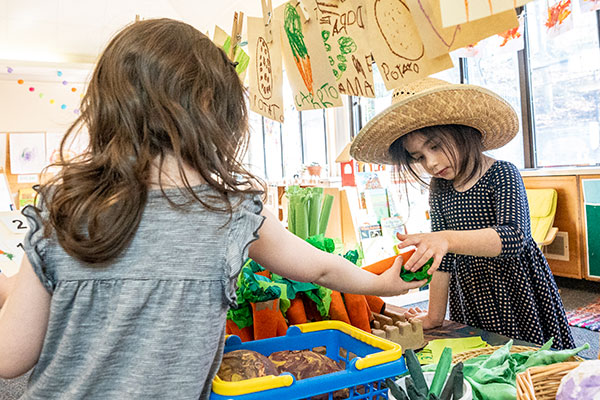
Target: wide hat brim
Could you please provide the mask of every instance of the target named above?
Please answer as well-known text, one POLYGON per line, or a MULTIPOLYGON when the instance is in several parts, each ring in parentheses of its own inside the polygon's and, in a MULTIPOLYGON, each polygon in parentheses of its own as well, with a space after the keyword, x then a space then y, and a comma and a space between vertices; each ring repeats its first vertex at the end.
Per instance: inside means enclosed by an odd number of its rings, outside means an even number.
POLYGON ((353 141, 350 150, 351 156, 358 161, 391 165, 395 163, 388 153, 392 143, 402 136, 418 129, 437 125, 456 124, 470 126, 481 132, 484 150, 490 150, 502 147, 514 138, 519 129, 519 123, 516 113, 510 104, 493 92, 479 86, 462 84, 450 84, 443 81, 426 78, 429 82, 433 81, 442 82, 433 87, 410 95, 396 102, 370 120, 360 131, 353 141))

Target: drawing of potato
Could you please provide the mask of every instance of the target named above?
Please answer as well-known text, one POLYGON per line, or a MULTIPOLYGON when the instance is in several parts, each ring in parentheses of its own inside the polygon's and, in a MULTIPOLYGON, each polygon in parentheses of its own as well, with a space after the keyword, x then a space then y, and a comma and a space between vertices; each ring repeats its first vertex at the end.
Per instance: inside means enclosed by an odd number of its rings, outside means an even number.
POLYGON ((420 40, 408 7, 402 0, 375 0, 374 7, 374 14, 376 23, 380 33, 391 52, 397 56, 410 61, 417 61, 424 57, 424 47, 420 40))
POLYGON ((261 96, 265 99, 270 99, 273 93, 273 89, 272 68, 269 48, 264 38, 258 37, 256 48, 257 78, 257 85, 261 96))

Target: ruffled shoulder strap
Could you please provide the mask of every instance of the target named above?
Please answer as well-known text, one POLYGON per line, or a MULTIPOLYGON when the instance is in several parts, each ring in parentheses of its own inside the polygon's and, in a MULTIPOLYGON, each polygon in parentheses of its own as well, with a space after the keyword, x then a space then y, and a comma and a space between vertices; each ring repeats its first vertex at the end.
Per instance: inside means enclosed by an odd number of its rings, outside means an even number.
POLYGON ((225 275, 226 284, 225 296, 225 300, 230 307, 237 307, 237 302, 236 292, 237 284, 237 277, 244 263, 248 257, 248 249, 250 244, 254 241, 258 239, 258 231, 264 222, 264 218, 261 214, 263 205, 259 195, 249 195, 241 202, 234 212, 230 225, 229 233, 226 244, 227 248, 225 255, 226 260, 225 275))
POLYGON ((54 274, 49 269, 45 260, 46 252, 49 243, 48 239, 44 236, 44 231, 42 211, 32 205, 28 205, 20 212, 28 219, 29 230, 26 235, 23 244, 25 254, 32 266, 34 271, 47 291, 52 294, 56 285, 54 274))

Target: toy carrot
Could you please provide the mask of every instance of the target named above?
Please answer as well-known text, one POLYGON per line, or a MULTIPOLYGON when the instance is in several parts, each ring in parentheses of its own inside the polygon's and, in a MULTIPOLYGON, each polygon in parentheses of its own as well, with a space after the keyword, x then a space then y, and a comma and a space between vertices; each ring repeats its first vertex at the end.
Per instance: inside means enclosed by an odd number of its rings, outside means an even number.
POLYGON ((331 300, 329 312, 331 320, 337 320, 345 322, 351 324, 347 310, 344 301, 340 292, 332 290, 331 295, 331 300))
POLYGON ((314 95, 313 88, 312 68, 309 55, 304 41, 302 29, 302 23, 299 15, 294 6, 287 2, 284 13, 284 29, 290 45, 296 66, 309 92, 314 95))
POLYGON ((375 274, 379 275, 391 267, 398 256, 401 256, 403 260, 403 264, 405 264, 413 253, 415 252, 415 248, 404 253, 390 257, 384 259, 364 267, 362 268, 375 274))
POLYGON ((248 326, 242 329, 241 330, 233 320, 227 319, 226 322, 226 334, 236 335, 244 342, 250 341, 254 340, 253 330, 252 326, 248 326))
POLYGON ((360 295, 344 293, 344 298, 349 318, 352 325, 367 332, 371 333, 370 323, 371 313, 364 295, 360 295))
MULTIPOLYGON (((282 330, 282 322, 287 325, 279 308, 279 299, 274 299, 255 303, 251 303, 253 314, 253 322, 254 340, 276 337, 282 330)), ((285 329, 283 329, 283 334, 285 334, 285 329)))
POLYGON ((380 297, 371 295, 365 295, 365 298, 367 302, 368 306, 371 311, 382 315, 385 307, 385 303, 380 297))
POLYGON ((307 319, 306 313, 302 299, 299 296, 291 300, 291 304, 286 312, 286 316, 288 320, 289 325, 302 324, 308 322, 307 319))

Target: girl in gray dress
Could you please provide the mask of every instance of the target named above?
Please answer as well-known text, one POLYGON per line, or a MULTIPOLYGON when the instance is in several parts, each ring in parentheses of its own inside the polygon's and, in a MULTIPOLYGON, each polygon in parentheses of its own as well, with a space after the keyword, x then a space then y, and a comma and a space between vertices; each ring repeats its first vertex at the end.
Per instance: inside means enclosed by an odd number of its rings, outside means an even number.
POLYGON ((34 367, 23 399, 207 399, 224 350, 226 311, 236 303, 236 277, 248 256, 275 273, 300 281, 313 282, 339 291, 390 296, 404 293, 424 282, 405 283, 399 276, 401 260, 380 277, 362 270, 341 257, 322 252, 285 230, 276 218, 261 207, 261 184, 241 164, 248 137, 246 94, 234 67, 222 50, 191 25, 168 19, 137 21, 116 35, 101 55, 82 102, 81 114, 61 144, 60 172, 41 187, 39 207, 23 209, 31 227, 24 244, 26 255, 0 314, 0 377, 16 377, 34 367), (65 159, 66 146, 81 124, 89 133, 89 147, 80 157, 65 159))

